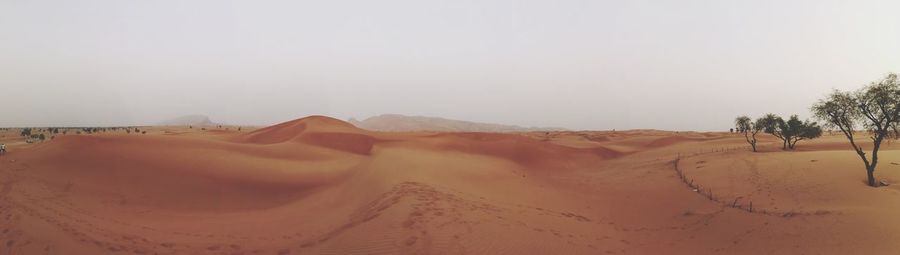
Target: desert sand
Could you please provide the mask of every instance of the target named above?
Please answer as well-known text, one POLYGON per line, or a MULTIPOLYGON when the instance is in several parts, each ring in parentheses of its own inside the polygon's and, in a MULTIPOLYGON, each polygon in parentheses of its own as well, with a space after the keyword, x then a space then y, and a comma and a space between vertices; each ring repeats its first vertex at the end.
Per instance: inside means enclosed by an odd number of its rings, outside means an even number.
MULTIPOLYGON (((469 133, 414 132, 388 133, 363 130, 331 117, 313 116, 254 130, 155 127, 146 134, 109 133, 58 136, 46 142, 33 144, 15 143, 13 131, 3 133, 10 152, 0 157, 0 254, 900 254, 900 185, 876 188, 866 186, 863 165, 842 136, 828 135, 816 140, 799 142, 797 151, 782 151, 778 140, 761 134, 761 152, 752 154, 740 134, 644 130, 591 132, 469 133)), ((900 154, 895 143, 884 147, 876 176, 892 183, 900 181, 900 154)))

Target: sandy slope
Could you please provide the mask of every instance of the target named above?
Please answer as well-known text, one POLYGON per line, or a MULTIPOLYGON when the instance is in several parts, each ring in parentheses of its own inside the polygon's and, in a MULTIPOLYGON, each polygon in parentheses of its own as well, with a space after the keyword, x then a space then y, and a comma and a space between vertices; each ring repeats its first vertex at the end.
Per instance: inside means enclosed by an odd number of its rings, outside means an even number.
MULTIPOLYGON (((314 116, 252 131, 157 128, 145 135, 125 134, 68 135, 37 145, 14 145, 0 162, 0 254, 536 254, 895 254, 900 252, 900 221, 893 215, 900 210, 900 185, 874 189, 864 186, 862 164, 837 136, 800 144, 797 152, 783 152, 766 143, 762 153, 748 153, 741 137, 719 133, 678 133, 648 130, 619 132, 540 132, 517 134, 466 133, 382 133, 360 130, 340 120, 314 116), (675 170, 676 166, 701 192, 693 192, 675 170)), ((900 154, 890 145, 877 175, 891 181, 900 181, 900 154)))

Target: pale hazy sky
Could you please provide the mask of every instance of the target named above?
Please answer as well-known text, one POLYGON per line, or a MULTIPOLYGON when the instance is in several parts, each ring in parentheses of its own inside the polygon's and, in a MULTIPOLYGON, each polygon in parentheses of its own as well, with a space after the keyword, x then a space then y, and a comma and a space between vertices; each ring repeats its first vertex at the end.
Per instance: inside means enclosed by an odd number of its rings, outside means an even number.
POLYGON ((719 130, 729 128, 735 115, 771 113, 809 115, 808 107, 832 88, 852 89, 900 69, 900 1, 515 1, 466 0, 304 1, 246 1, 0 0, 0 126, 69 125, 126 125, 149 124, 186 114, 207 114, 215 121, 240 124, 271 124, 314 114, 363 118, 384 113, 420 115, 528 126, 554 126, 575 129, 651 128, 675 130, 719 130))

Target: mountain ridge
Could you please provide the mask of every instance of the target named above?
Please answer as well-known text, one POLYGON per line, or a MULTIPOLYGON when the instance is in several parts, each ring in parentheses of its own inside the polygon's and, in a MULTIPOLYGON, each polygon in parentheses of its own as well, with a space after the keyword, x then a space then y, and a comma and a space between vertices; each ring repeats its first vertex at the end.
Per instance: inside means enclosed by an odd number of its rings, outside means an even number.
POLYGON ((159 123, 159 125, 164 126, 184 126, 188 125, 195 126, 215 126, 220 124, 212 122, 208 116, 199 114, 193 114, 191 115, 186 115, 170 119, 159 123))
POLYGON ((397 114, 384 114, 367 118, 361 121, 354 118, 348 119, 348 122, 360 128, 374 131, 391 132, 426 131, 453 132, 522 132, 545 131, 563 131, 568 130, 563 128, 543 127, 525 127, 514 125, 499 124, 459 120, 436 117, 422 116, 412 116, 397 114))

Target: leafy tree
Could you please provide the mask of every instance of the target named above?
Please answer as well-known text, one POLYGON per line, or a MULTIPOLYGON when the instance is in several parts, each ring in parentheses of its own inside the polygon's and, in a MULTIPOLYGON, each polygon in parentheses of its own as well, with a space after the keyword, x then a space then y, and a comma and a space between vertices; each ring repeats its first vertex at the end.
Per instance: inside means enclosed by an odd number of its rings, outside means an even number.
POLYGON ((746 140, 751 146, 753 152, 757 151, 756 144, 757 146, 757 141, 756 134, 765 129, 765 121, 762 117, 756 121, 752 121, 749 117, 745 116, 740 116, 735 119, 735 124, 737 132, 744 134, 746 140))
POLYGON ((22 136, 26 137, 30 137, 31 135, 31 133, 32 129, 30 128, 23 128, 20 134, 22 136))
POLYGON ((804 121, 800 121, 797 115, 793 115, 786 121, 780 117, 770 113, 764 116, 762 122, 765 127, 764 132, 771 134, 783 141, 783 150, 794 149, 797 142, 801 140, 814 139, 820 137, 822 133, 822 129, 816 122, 804 121))
POLYGON ((785 126, 786 124, 782 118, 772 113, 768 113, 761 118, 760 121, 764 128, 763 132, 766 133, 771 134, 777 138, 783 141, 783 149, 787 149, 787 139, 785 138, 785 134, 781 128, 785 126))
POLYGON ((857 154, 863 162, 866 168, 868 185, 874 187, 878 186, 873 175, 878 163, 878 153, 882 143, 886 139, 896 139, 898 135, 898 125, 900 125, 900 80, 896 74, 891 73, 878 82, 874 82, 855 92, 845 92, 836 90, 812 106, 812 111, 816 117, 825 121, 828 126, 839 129, 846 137, 857 154), (866 151, 855 139, 855 131, 859 126, 868 133, 873 143, 870 157, 866 157, 866 151))
POLYGON ((792 150, 795 148, 797 142, 804 140, 809 140, 821 137, 823 131, 821 126, 816 122, 810 122, 808 119, 801 123, 794 116, 788 122, 789 126, 792 130, 793 136, 788 141, 788 148, 792 150), (795 124, 791 124, 793 120, 796 121, 795 124))

